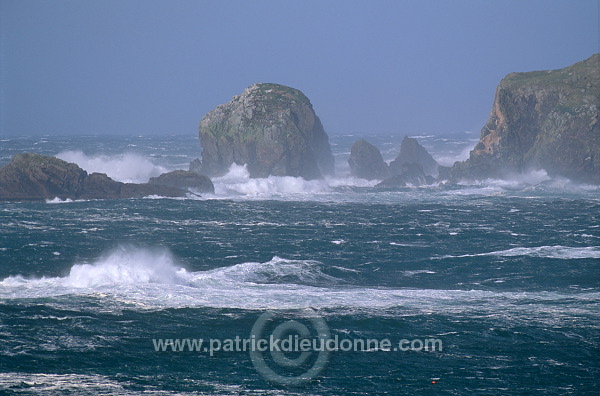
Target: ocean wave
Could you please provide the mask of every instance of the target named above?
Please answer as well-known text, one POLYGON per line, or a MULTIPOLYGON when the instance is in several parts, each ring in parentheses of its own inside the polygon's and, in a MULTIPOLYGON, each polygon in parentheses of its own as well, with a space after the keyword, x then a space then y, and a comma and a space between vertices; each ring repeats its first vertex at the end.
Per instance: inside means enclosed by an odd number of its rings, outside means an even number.
MULTIPOLYGON (((197 307, 253 309, 300 309, 305 307, 354 309, 363 310, 398 308, 412 312, 439 310, 458 313, 469 309, 476 300, 478 309, 495 312, 504 305, 513 309, 531 309, 532 305, 554 312, 557 308, 554 303, 573 298, 573 294, 553 292, 503 292, 479 290, 395 289, 360 286, 344 281, 344 276, 335 276, 330 273, 343 273, 345 269, 337 269, 312 260, 292 260, 276 257, 266 262, 247 262, 206 271, 187 271, 167 249, 121 247, 92 263, 74 264, 67 276, 35 279, 13 276, 0 281, 0 298, 11 299, 51 298, 51 304, 72 305, 74 309, 123 309, 152 310, 168 308, 197 307), (80 298, 101 299, 100 303, 88 304, 80 298)), ((577 293, 577 300, 593 302, 597 300, 600 293, 577 293)), ((433 270, 406 272, 406 277, 421 273, 432 274, 433 270)))
POLYGON ((495 186, 507 189, 515 189, 522 188, 526 186, 536 185, 553 180, 548 175, 546 171, 542 169, 538 170, 534 170, 521 174, 514 174, 502 179, 496 179, 490 178, 482 180, 472 181, 474 180, 461 180, 458 184, 465 186, 495 186))
POLYGON ((166 168, 156 165, 146 158, 136 153, 125 153, 114 156, 97 155, 93 156, 89 156, 78 150, 76 151, 63 151, 55 156, 66 161, 75 163, 85 170, 89 173, 97 172, 101 173, 105 173, 110 177, 115 180, 128 183, 145 183, 150 179, 168 171, 166 168))
POLYGON ((524 256, 550 258, 561 259, 577 259, 600 258, 600 247, 569 247, 558 245, 554 246, 524 247, 518 247, 505 250, 474 254, 456 255, 457 256, 449 255, 440 257, 440 259, 447 258, 462 258, 467 257, 490 256, 512 257, 517 256, 524 256))
POLYGON ((72 266, 68 275, 64 277, 58 277, 33 279, 20 276, 11 276, 1 281, 0 285, 11 287, 59 287, 55 291, 61 294, 77 293, 83 289, 92 289, 105 286, 153 284, 170 284, 201 288, 205 286, 218 284, 227 285, 245 283, 268 284, 281 283, 311 285, 323 284, 332 285, 341 280, 322 272, 322 264, 316 261, 304 260, 288 260, 276 256, 266 263, 250 262, 206 271, 190 272, 183 267, 167 248, 156 249, 121 246, 92 263, 76 264, 72 266), (64 293, 59 290, 62 286, 64 293))
POLYGON ((311 194, 329 191, 329 186, 322 180, 314 180, 308 181, 300 177, 280 176, 270 176, 266 178, 251 178, 246 165, 242 165, 232 164, 227 174, 221 177, 212 179, 215 186, 215 195, 220 196, 232 196, 232 195, 261 197, 276 194, 311 194))
POLYGON ((73 199, 67 198, 63 200, 61 198, 57 197, 54 197, 56 198, 46 200, 46 203, 50 204, 65 203, 70 203, 75 201, 71 200, 73 199))
POLYGON ((212 180, 215 186, 215 197, 235 197, 258 198, 280 198, 294 195, 299 198, 303 197, 309 197, 319 194, 328 194, 335 193, 334 189, 340 187, 372 187, 379 181, 369 181, 352 177, 332 178, 328 178, 316 180, 306 180, 301 177, 281 176, 271 176, 264 178, 251 178, 246 165, 242 165, 232 164, 227 174, 221 177, 217 177, 212 180))
MULTIPOLYGON (((9 394, 57 394, 102 395, 147 395, 149 390, 134 390, 136 385, 133 381, 129 381, 122 379, 116 380, 113 378, 97 374, 67 374, 37 373, 7 372, 5 373, 0 373, 0 389, 10 389, 9 394)), ((160 395, 167 395, 172 393, 151 387, 153 394, 160 395)))
POLYGON ((164 249, 133 248, 121 246, 93 263, 74 264, 71 268, 69 274, 65 277, 58 277, 34 279, 26 278, 19 275, 6 278, 0 284, 9 287, 25 286, 29 288, 48 287, 49 295, 69 294, 75 292, 79 289, 92 289, 100 286, 151 283, 176 283, 180 278, 179 274, 186 273, 185 269, 181 268, 168 250, 164 249), (60 287, 64 288, 65 293, 60 293, 60 287))

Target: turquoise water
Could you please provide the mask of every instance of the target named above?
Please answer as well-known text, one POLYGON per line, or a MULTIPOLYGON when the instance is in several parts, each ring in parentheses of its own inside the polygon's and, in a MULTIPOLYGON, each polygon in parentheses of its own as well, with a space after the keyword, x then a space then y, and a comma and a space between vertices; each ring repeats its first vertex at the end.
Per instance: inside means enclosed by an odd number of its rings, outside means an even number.
MULTIPOLYGON (((354 136, 331 137, 338 178, 311 182, 290 178, 249 179, 243 167, 234 167, 227 176, 215 180, 216 194, 186 199, 151 197, 144 199, 0 204, 0 390, 7 394, 318 394, 597 394, 599 373, 600 201, 597 188, 570 184, 564 180, 549 180, 542 171, 511 181, 490 180, 475 184, 378 190, 369 182, 350 178, 345 164, 354 136), (332 336, 348 339, 439 339, 444 343, 442 351, 333 351, 320 375, 300 387, 287 387, 267 379, 255 369, 248 352, 155 351, 152 339, 248 337, 257 319, 266 311, 298 319, 309 308, 326 322, 332 336)), ((199 154, 196 137, 91 137, 1 138, 0 163, 6 163, 16 152, 33 151, 75 160, 88 171, 102 170, 118 180, 142 182, 165 170, 183 168, 199 154)), ((473 142, 472 134, 419 138, 436 158, 447 164, 463 157, 473 142)), ((370 137, 388 161, 396 155, 402 137, 370 137)))

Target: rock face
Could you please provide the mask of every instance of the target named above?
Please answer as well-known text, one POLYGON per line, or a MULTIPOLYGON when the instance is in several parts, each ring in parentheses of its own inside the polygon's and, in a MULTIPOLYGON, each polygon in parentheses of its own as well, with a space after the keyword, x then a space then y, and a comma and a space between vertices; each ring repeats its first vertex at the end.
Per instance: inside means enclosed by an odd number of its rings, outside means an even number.
POLYGON ((414 186, 428 185, 435 182, 435 178, 425 173, 421 165, 417 163, 405 163, 400 165, 396 174, 383 180, 382 182, 376 185, 376 187, 403 187, 407 184, 410 184, 414 186))
POLYGON ((0 169, 0 199, 6 200, 17 199, 41 199, 59 197, 63 199, 68 197, 77 196, 83 193, 85 179, 88 175, 85 171, 75 164, 64 161, 57 158, 28 153, 15 155, 10 163, 0 169))
POLYGON ((105 174, 95 173, 89 174, 74 163, 70 163, 57 158, 29 153, 14 155, 11 162, 0 169, 0 201, 31 201, 57 198, 64 199, 97 199, 120 198, 137 198, 152 195, 157 195, 171 197, 182 197, 186 195, 187 191, 174 187, 158 185, 125 183, 114 181, 105 174))
POLYGON ((175 170, 150 179, 148 184, 168 186, 184 189, 192 189, 201 193, 214 193, 214 186, 211 180, 207 176, 201 175, 195 172, 182 170, 175 170))
POLYGON ((390 172, 393 174, 400 174, 402 171, 402 166, 406 164, 414 163, 418 164, 422 167, 422 171, 426 174, 434 177, 438 177, 438 164, 435 160, 427 151, 424 147, 420 145, 416 139, 408 137, 404 137, 400 148, 400 152, 394 161, 390 162, 390 172))
POLYGON ((600 53, 567 68, 556 70, 509 74, 502 80, 497 89, 489 121, 482 130, 479 142, 471 152, 468 160, 456 163, 451 171, 453 179, 468 178, 472 179, 501 178, 536 169, 545 169, 550 176, 563 176, 575 181, 600 184, 600 128, 599 117, 600 95, 600 53))
POLYGON ((231 164, 246 164, 251 177, 284 176, 298 176, 308 179, 315 179, 334 173, 334 161, 327 135, 308 98, 298 90, 277 84, 259 83, 249 87, 240 95, 235 97, 228 103, 219 106, 204 116, 200 123, 199 134, 202 147, 202 162, 192 162, 190 169, 211 176, 218 176, 226 173, 231 164))
POLYGON ((378 180, 384 179, 387 175, 388 169, 388 165, 383 159, 379 149, 365 140, 361 139, 353 144, 348 162, 352 176, 369 180, 380 179, 378 180))
POLYGON ((402 142, 399 155, 389 166, 385 163, 378 148, 362 139, 353 144, 348 162, 353 176, 371 180, 378 179, 384 179, 375 187, 403 187, 409 184, 416 186, 435 183, 437 175, 439 180, 447 178, 449 167, 440 167, 427 151, 413 138, 405 137, 402 142))

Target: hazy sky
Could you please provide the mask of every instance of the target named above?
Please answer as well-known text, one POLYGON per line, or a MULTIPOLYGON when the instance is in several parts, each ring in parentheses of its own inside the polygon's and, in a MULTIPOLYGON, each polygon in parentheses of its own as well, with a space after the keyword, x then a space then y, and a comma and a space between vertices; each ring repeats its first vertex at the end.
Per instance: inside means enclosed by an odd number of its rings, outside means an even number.
POLYGON ((562 68, 599 52, 598 0, 478 1, 331 1, 290 1, 84 0, 64 1, 0 0, 0 52, 1 60, 0 133, 7 135, 46 134, 196 134, 201 116, 256 82, 276 82, 300 89, 309 97, 329 134, 410 134, 479 131, 488 117, 497 83, 509 72, 562 68))

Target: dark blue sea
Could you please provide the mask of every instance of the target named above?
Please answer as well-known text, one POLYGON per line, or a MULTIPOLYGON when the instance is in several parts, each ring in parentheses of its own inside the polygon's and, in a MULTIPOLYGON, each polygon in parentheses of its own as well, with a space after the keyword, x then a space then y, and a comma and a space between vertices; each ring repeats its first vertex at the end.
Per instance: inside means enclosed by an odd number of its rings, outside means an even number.
MULTIPOLYGON (((455 185, 377 189, 374 182, 350 178, 347 162, 351 144, 361 136, 331 136, 338 176, 318 182, 288 177, 249 179, 244 166, 234 166, 227 175, 214 180, 216 193, 176 200, 155 196, 142 199, 0 203, 0 394, 145 395, 372 395, 494 395, 549 394, 598 395, 600 372, 600 189, 549 178, 542 170, 507 181, 493 180, 455 185), (319 364, 320 370, 300 384, 284 384, 260 371, 249 351, 157 348, 158 341, 248 339, 265 319, 264 333, 292 327, 310 330, 313 338, 321 336, 310 327, 326 326, 330 336, 346 340, 390 340, 391 348, 370 347, 365 350, 333 350, 320 360, 320 351, 309 352, 302 365, 283 364, 303 357, 295 350, 282 356, 266 351, 262 360, 281 377, 297 377, 319 364), (418 349, 427 338, 443 342, 442 350, 418 349), (398 350, 400 340, 418 340, 410 350, 398 350)), ((27 151, 57 156, 122 181, 143 182, 167 170, 186 169, 189 161, 201 155, 197 136, 147 136, 5 137, 0 138, 0 165, 6 164, 14 154, 27 151)), ((477 134, 416 137, 440 163, 447 165, 464 158, 477 141, 477 134)), ((390 160, 396 156, 403 136, 366 136, 390 160)))

